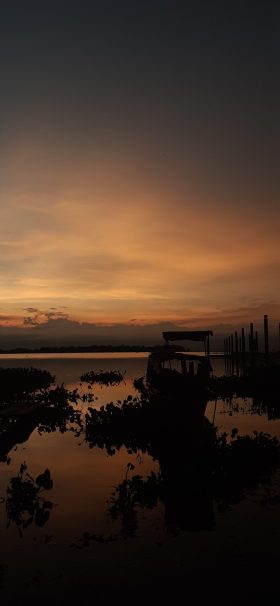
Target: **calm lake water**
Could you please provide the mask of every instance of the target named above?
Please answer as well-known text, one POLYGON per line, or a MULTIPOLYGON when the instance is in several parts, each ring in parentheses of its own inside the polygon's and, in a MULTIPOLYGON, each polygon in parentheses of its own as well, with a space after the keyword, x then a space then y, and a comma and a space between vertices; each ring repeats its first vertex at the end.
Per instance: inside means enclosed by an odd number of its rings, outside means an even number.
MULTIPOLYGON (((38 431, 37 425, 28 427, 25 437, 10 450, 8 462, 0 462, 0 538, 2 548, 0 558, 0 594, 7 604, 23 604, 25 599, 34 604, 46 603, 51 599, 57 604, 88 603, 85 591, 90 591, 91 601, 97 603, 116 596, 136 603, 139 595, 154 599, 160 589, 173 598, 184 585, 187 597, 194 590, 198 598, 205 593, 217 603, 248 600, 252 591, 271 598, 276 587, 276 566, 279 548, 279 498, 265 499, 279 489, 279 474, 274 474, 267 483, 247 491, 227 508, 221 508, 213 498, 210 505, 214 523, 207 530, 201 513, 201 527, 188 529, 179 524, 167 522, 166 507, 160 499, 146 507, 137 506, 133 522, 133 532, 123 532, 124 520, 111 512, 115 487, 137 473, 145 479, 152 471, 157 474, 160 470, 160 461, 141 451, 134 452, 123 446, 111 456, 105 448, 90 447, 82 430, 70 421, 64 431, 38 431), (53 487, 39 493, 39 497, 52 503, 49 518, 44 525, 37 524, 34 515, 26 529, 14 522, 7 525, 7 490, 23 463, 27 466, 26 472, 33 478, 50 469, 53 487), (269 561, 269 584, 267 573, 269 561)), ((88 384, 80 384, 80 376, 90 370, 120 370, 124 375, 124 382, 112 387, 93 385, 94 407, 136 395, 132 380, 145 374, 147 354, 50 354, 52 355, 0 356, 0 367, 34 367, 48 370, 56 376, 56 383, 71 389, 78 388, 81 394, 89 393, 88 384)), ((266 411, 254 408, 252 399, 228 401, 208 402, 205 416, 223 432, 238 428, 240 434, 253 435, 256 430, 280 437, 280 419, 270 419, 266 411)), ((223 374, 222 360, 218 358, 213 360, 215 374, 223 374)), ((84 412, 89 404, 81 401, 79 405, 84 412)), ((180 454, 176 467, 185 463, 180 454)))

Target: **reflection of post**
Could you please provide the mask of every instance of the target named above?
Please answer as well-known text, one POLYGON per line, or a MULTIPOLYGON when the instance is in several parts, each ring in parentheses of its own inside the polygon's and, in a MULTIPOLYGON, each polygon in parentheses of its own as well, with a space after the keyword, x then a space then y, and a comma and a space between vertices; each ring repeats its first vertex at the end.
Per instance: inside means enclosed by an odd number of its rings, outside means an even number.
POLYGON ((258 331, 256 331, 255 334, 255 350, 258 354, 258 348, 259 350, 258 343, 258 331))
POLYGON ((266 364, 268 361, 269 351, 269 347, 268 328, 268 316, 266 315, 264 315, 264 344, 265 350, 266 364))
POLYGON ((238 376, 239 372, 239 356, 238 339, 238 334, 235 330, 235 357, 236 373, 238 376))
POLYGON ((184 358, 183 357, 181 361, 182 373, 183 375, 187 375, 187 370, 186 359, 184 358))
POLYGON ((210 350, 209 335, 207 335, 205 339, 204 346, 205 350, 205 354, 209 362, 210 356, 210 350))
POLYGON ((228 366, 228 339, 227 336, 224 340, 224 355, 225 371, 227 374, 228 366))
POLYGON ((234 374, 234 353, 233 338, 233 334, 231 334, 230 337, 230 341, 231 357, 231 374, 234 374))
POLYGON ((190 361, 189 364, 189 375, 190 377, 194 377, 194 365, 193 361, 190 361))
POLYGON ((242 328, 241 333, 241 341, 242 359, 242 372, 244 372, 245 362, 245 354, 246 350, 245 339, 245 333, 244 328, 242 328))

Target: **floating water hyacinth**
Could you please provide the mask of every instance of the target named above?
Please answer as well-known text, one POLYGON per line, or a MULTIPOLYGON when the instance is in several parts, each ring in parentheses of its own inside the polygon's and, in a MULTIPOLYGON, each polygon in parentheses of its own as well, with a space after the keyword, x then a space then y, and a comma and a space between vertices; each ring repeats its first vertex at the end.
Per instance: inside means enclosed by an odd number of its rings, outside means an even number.
POLYGON ((124 380, 124 376, 119 370, 107 371, 100 370, 98 371, 90 371, 82 375, 80 378, 81 382, 86 382, 90 384, 95 383, 101 383, 107 385, 117 385, 124 380))

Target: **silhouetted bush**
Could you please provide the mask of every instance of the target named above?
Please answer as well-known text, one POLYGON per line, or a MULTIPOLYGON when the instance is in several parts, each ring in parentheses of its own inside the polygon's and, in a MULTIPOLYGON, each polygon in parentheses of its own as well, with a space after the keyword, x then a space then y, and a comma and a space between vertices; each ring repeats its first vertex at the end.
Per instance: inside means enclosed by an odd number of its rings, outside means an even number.
POLYGON ((43 391, 47 389, 55 382, 55 378, 47 371, 31 367, 29 368, 0 368, 0 403, 6 400, 8 401, 18 396, 21 396, 25 394, 32 394, 38 391, 43 391))

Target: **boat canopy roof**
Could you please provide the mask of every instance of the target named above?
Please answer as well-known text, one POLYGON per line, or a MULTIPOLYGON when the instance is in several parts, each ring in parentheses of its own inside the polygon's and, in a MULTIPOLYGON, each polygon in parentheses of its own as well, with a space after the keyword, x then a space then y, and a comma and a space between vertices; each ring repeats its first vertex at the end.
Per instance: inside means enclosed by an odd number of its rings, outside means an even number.
POLYGON ((205 331, 182 331, 164 332, 162 333, 165 341, 172 341, 187 340, 205 342, 206 340, 209 336, 213 336, 213 332, 211 330, 207 330, 205 331))

